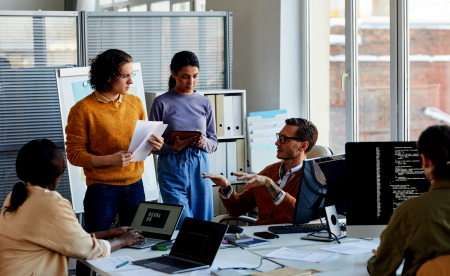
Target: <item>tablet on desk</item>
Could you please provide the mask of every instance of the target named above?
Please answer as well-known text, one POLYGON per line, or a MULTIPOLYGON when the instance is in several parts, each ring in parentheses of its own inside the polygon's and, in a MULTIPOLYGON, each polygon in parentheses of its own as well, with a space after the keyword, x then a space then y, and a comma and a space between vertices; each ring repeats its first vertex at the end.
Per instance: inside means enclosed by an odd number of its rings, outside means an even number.
POLYGON ((170 144, 174 144, 176 140, 177 135, 181 141, 182 140, 190 138, 194 136, 197 137, 201 137, 202 135, 203 134, 199 131, 188 131, 173 130, 170 134, 168 143, 170 144))

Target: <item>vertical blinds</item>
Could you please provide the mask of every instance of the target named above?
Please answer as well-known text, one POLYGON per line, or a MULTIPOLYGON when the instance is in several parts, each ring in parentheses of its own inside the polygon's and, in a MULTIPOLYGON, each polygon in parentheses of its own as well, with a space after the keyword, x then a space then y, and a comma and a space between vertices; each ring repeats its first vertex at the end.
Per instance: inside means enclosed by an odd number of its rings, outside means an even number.
MULTIPOLYGON (((31 140, 45 138, 61 145, 63 141, 60 117, 59 106, 54 68, 72 67, 77 65, 77 17, 25 16, 0 16, 0 69, 0 203, 4 200, 18 180, 15 170, 15 161, 19 148, 31 140)), ((57 190, 66 198, 70 200, 70 190, 67 174, 62 178, 57 190)), ((64 156, 64 150, 62 146, 61 151, 64 156)))
POLYGON ((86 48, 87 58, 92 59, 100 52, 113 48, 122 50, 133 56, 133 61, 141 63, 144 87, 145 92, 164 90, 168 88, 168 81, 170 74, 170 63, 174 54, 180 51, 186 50, 194 52, 200 60, 200 70, 197 88, 225 88, 224 33, 224 17, 187 17, 123 16, 87 16, 86 21, 86 48))

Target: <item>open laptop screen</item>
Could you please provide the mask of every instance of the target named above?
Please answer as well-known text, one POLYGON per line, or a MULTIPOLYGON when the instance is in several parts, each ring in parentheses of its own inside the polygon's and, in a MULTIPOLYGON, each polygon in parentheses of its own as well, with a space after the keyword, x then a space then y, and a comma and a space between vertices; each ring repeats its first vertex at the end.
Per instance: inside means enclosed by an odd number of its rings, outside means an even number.
POLYGON ((228 227, 228 225, 221 224, 190 218, 186 218, 184 221, 176 240, 170 253, 170 256, 174 256, 208 265, 212 264, 228 227))
POLYGON ((131 227, 135 228, 141 231, 144 236, 149 238, 162 239, 169 240, 170 239, 177 224, 184 206, 178 205, 165 204, 161 203, 145 202, 141 202, 131 225, 131 227))

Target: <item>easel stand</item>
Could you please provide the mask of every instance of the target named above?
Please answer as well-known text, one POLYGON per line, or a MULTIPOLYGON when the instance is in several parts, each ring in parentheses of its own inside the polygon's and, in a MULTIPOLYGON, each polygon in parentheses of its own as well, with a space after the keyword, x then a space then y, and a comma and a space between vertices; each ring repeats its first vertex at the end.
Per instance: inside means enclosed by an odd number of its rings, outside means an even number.
POLYGON ((346 237, 346 235, 341 232, 336 209, 334 205, 326 207, 325 208, 326 217, 325 215, 327 225, 326 232, 314 233, 301 237, 301 239, 306 240, 311 240, 327 242, 335 241, 346 237))

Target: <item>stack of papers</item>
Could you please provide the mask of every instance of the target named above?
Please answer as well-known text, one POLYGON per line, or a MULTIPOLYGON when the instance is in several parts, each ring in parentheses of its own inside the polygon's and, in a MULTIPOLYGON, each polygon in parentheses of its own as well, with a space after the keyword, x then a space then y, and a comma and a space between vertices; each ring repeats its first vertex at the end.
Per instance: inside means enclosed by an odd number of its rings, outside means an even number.
POLYGON ((265 255, 267 257, 291 260, 310 262, 321 263, 329 260, 333 257, 339 253, 316 253, 312 252, 295 250, 284 247, 265 255))
POLYGON ((350 244, 344 244, 336 246, 323 248, 321 250, 333 252, 343 254, 351 255, 356 254, 367 253, 372 252, 373 249, 378 249, 376 248, 380 245, 379 244, 370 242, 362 241, 359 242, 350 244))

